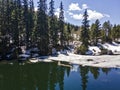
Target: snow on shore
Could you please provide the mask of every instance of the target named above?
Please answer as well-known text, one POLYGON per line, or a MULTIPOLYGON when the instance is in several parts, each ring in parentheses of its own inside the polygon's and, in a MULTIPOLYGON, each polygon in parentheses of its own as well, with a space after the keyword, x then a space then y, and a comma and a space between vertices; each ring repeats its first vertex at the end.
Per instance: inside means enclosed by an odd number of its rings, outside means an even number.
POLYGON ((105 43, 106 44, 101 44, 101 46, 108 50, 110 50, 114 53, 112 54, 119 54, 119 55, 100 55, 98 54, 102 51, 96 46, 91 46, 90 45, 89 50, 94 51, 94 55, 98 55, 100 56, 85 55, 81 55, 73 54, 71 51, 73 50, 69 51, 66 50, 62 50, 58 52, 55 51, 57 50, 53 49, 54 52, 53 55, 57 53, 58 55, 56 56, 48 56, 44 57, 42 56, 38 58, 35 58, 39 60, 34 61, 36 60, 29 60, 32 62, 37 62, 41 61, 45 62, 58 61, 62 61, 69 62, 71 64, 76 64, 84 66, 91 66, 95 67, 110 68, 120 68, 120 49, 120 44, 114 43, 113 44, 105 43))
POLYGON ((47 58, 50 60, 57 61, 63 61, 68 62, 72 64, 78 64, 84 66, 91 66, 95 67, 110 68, 120 68, 120 55, 108 55, 96 56, 92 56, 78 55, 70 53, 68 55, 60 54, 56 57, 51 57, 47 58))

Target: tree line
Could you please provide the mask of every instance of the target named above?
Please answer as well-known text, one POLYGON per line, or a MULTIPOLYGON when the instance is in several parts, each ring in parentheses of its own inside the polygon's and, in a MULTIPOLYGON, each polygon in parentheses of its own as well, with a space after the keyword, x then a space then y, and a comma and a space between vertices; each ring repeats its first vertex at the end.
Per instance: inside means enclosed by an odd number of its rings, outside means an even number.
POLYGON ((38 9, 39 10, 35 11, 34 2, 33 0, 0 0, 0 55, 2 58, 6 58, 6 55, 12 53, 10 52, 14 53, 14 57, 18 57, 18 56, 21 52, 21 46, 25 46, 26 47, 25 49, 27 50, 32 47, 37 47, 39 50, 39 54, 42 55, 47 55, 51 53, 51 49, 53 48, 57 48, 58 46, 62 48, 65 47, 66 43, 69 39, 71 34, 70 29, 73 29, 77 27, 75 26, 64 22, 64 11, 62 1, 60 4, 60 10, 59 17, 58 19, 55 15, 54 0, 51 0, 49 3, 49 7, 47 7, 47 0, 39 0, 38 3, 38 9))

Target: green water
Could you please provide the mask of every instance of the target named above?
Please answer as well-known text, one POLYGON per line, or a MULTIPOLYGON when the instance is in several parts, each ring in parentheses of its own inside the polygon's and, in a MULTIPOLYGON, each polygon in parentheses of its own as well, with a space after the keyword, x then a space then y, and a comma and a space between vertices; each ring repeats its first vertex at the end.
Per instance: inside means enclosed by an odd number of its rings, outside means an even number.
POLYGON ((57 63, 44 63, 30 64, 20 65, 17 63, 12 65, 8 64, 0 64, 0 90, 120 90, 120 69, 105 69, 89 67, 82 67, 74 64, 72 68, 68 67, 58 66, 57 63))

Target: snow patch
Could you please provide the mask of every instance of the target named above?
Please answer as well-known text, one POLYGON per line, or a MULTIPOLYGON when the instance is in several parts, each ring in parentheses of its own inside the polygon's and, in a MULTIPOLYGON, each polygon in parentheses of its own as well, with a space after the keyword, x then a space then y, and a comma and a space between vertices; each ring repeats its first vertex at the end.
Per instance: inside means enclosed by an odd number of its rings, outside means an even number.
POLYGON ((113 56, 109 55, 95 56, 90 56, 82 55, 78 55, 70 53, 69 52, 67 57, 67 55, 59 54, 58 57, 48 57, 49 60, 58 61, 63 61, 68 62, 72 64, 76 64, 84 66, 91 66, 95 67, 110 68, 120 68, 120 55, 111 55, 113 56))

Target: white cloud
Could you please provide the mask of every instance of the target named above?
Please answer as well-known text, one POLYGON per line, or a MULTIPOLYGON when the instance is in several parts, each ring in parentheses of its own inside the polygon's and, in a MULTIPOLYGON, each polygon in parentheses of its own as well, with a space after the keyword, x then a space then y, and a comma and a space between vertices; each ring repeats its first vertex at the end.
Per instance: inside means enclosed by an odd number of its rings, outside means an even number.
POLYGON ((79 20, 83 19, 83 15, 81 14, 73 14, 71 17, 74 19, 79 20))
POLYGON ((82 19, 83 15, 81 14, 76 14, 69 11, 67 11, 68 15, 70 15, 70 17, 77 20, 82 19))
POLYGON ((69 6, 69 11, 80 11, 82 9, 80 8, 78 3, 71 3, 69 6))
POLYGON ((101 19, 105 17, 111 17, 109 15, 98 12, 94 10, 88 10, 88 12, 89 18, 87 19, 92 20, 101 19))
POLYGON ((68 15, 70 15, 71 18, 78 20, 82 20, 83 18, 83 13, 84 9, 88 9, 87 12, 88 10, 88 15, 89 15, 88 19, 91 20, 101 19, 107 17, 108 17, 109 19, 110 15, 106 14, 93 10, 89 9, 88 5, 86 4, 82 4, 82 8, 81 10, 78 4, 79 3, 72 3, 69 7, 69 11, 67 11, 68 15), (79 15, 77 12, 73 12, 74 10, 78 10, 80 11, 79 15), (72 7, 76 7, 77 8, 72 8, 72 7), (77 9, 78 8, 80 9, 77 9), (82 13, 82 14, 81 15, 81 13, 82 13))
MULTIPOLYGON (((94 10, 92 10, 88 9, 88 15, 89 15, 88 19, 91 20, 101 19, 105 17, 110 17, 110 15, 101 13, 94 10)), ((78 20, 82 20, 83 18, 83 13, 81 14, 82 13, 78 14, 68 11, 67 13, 69 14, 71 18, 78 20)))
POLYGON ((89 20, 94 20, 103 18, 105 16, 103 14, 94 10, 95 11, 89 10, 88 9, 89 20))
POLYGON ((87 4, 83 4, 81 9, 78 3, 71 3, 69 6, 69 11, 81 11, 85 9, 88 9, 89 8, 87 4))
POLYGON ((89 8, 87 4, 83 4, 82 7, 82 9, 88 9, 89 8))

